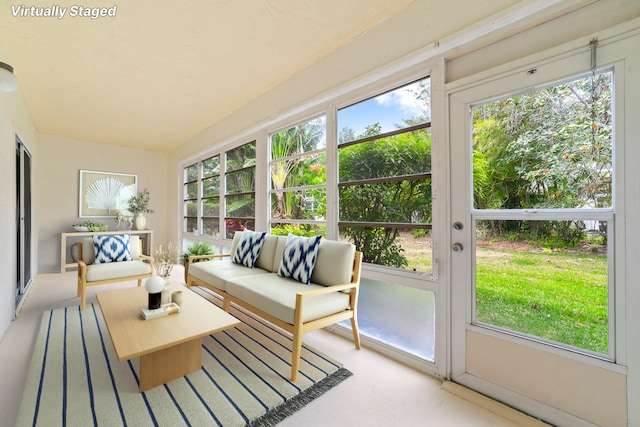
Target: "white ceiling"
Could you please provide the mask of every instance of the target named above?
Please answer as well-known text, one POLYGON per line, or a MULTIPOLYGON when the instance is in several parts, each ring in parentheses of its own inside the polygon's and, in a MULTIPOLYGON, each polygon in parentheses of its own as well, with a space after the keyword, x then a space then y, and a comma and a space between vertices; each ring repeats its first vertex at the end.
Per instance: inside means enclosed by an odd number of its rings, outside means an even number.
POLYGON ((0 49, 13 67, 28 109, 39 133, 159 151, 170 150, 304 68, 416 1, 434 9, 423 28, 437 27, 442 33, 443 24, 453 32, 459 29, 454 16, 463 7, 467 18, 475 13, 479 18, 487 17, 487 6, 512 5, 516 0, 313 0, 198 0, 160 1, 156 0, 21 2, 13 0, 0 0, 0 49), (117 7, 116 16, 96 19, 71 17, 69 8, 63 19, 12 15, 22 4, 42 7, 79 5, 117 7))

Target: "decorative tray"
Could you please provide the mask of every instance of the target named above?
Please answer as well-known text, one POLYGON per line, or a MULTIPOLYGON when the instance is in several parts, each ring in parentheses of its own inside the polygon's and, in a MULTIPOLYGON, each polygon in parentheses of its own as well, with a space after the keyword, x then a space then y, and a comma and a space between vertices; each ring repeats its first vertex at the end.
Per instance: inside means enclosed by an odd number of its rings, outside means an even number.
POLYGON ((148 320, 173 314, 179 313, 181 310, 180 306, 172 302, 172 303, 162 305, 160 308, 151 310, 144 308, 141 309, 141 313, 144 320, 148 320))

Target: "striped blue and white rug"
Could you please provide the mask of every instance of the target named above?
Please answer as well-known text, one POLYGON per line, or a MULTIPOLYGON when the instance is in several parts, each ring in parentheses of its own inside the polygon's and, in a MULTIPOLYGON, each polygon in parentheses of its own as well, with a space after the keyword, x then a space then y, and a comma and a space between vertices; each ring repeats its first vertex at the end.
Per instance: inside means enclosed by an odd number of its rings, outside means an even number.
MULTIPOLYGON (((118 362, 99 307, 96 303, 81 312, 78 306, 44 312, 17 421, 17 426, 56 425, 82 426, 89 425, 111 426, 120 425, 139 426, 166 425, 219 426, 274 425, 351 375, 340 363, 308 346, 303 347, 299 380, 293 384, 290 380, 291 337, 270 324, 245 312, 232 308, 232 314, 243 322, 240 326, 205 337, 203 344, 203 368, 199 371, 142 393, 138 392, 138 360, 118 362)), ((214 296, 203 288, 193 288, 205 297, 216 301, 214 296)))

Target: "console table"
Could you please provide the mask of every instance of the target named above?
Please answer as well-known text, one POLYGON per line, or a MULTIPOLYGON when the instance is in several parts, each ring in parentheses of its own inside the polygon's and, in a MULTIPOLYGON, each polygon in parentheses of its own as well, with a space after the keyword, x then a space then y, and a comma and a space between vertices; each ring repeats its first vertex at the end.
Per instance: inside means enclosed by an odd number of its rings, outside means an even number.
POLYGON ((67 249, 67 238, 82 238, 97 235, 106 235, 127 234, 139 235, 143 243, 143 253, 147 255, 152 255, 151 251, 153 247, 153 230, 120 230, 118 231, 94 232, 65 232, 61 233, 61 247, 60 245, 61 253, 61 267, 60 272, 63 273, 70 267, 77 267, 77 262, 68 262, 67 257, 68 250, 67 249))

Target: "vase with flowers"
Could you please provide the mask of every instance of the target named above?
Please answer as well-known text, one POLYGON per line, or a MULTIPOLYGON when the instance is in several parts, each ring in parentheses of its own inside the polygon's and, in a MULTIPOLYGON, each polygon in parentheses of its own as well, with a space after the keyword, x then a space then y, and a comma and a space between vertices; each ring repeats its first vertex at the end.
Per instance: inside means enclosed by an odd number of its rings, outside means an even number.
POLYGON ((134 222, 136 230, 144 230, 146 226, 146 218, 143 213, 154 213, 154 211, 149 208, 150 196, 149 192, 146 188, 142 191, 138 192, 136 196, 132 196, 128 201, 128 211, 132 213, 135 217, 134 222))
POLYGON ((156 248, 153 255, 154 261, 154 266, 157 275, 166 279, 170 277, 173 267, 178 263, 178 255, 179 249, 177 244, 173 242, 169 242, 167 246, 160 245, 156 248))

